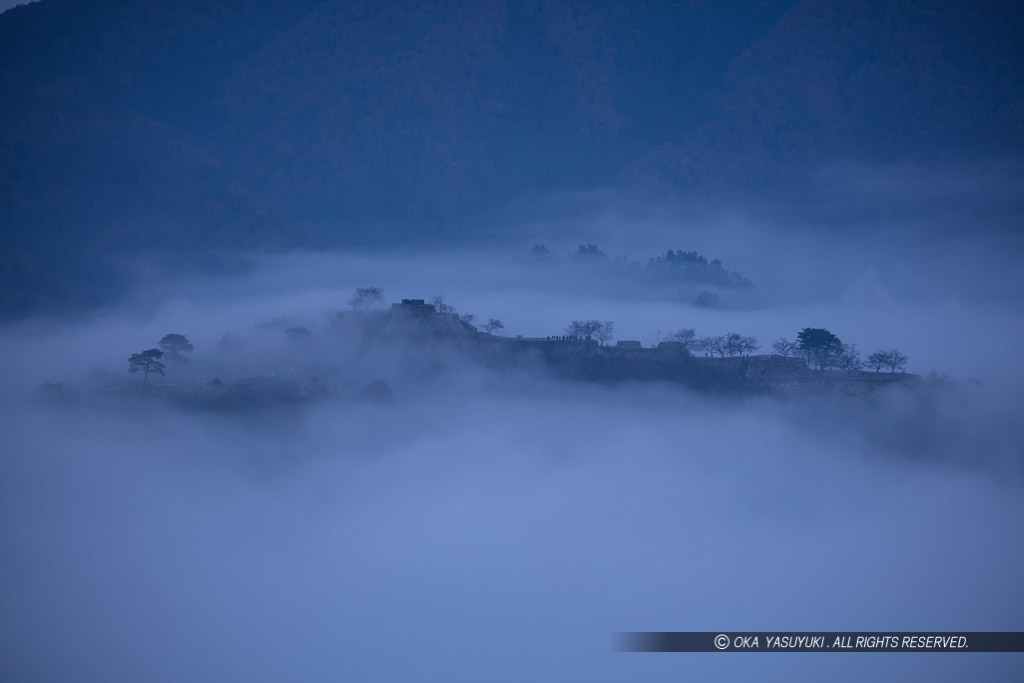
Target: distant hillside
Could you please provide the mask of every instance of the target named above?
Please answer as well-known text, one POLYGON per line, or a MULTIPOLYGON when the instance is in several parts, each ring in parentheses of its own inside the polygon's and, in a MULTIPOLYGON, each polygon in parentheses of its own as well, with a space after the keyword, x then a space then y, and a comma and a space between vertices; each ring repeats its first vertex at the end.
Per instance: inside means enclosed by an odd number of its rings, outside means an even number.
POLYGON ((0 222, 5 230, 0 262, 0 309, 10 315, 59 301, 75 303, 110 295, 113 279, 97 270, 105 260, 164 248, 185 256, 210 246, 278 247, 444 240, 470 228, 481 212, 532 192, 579 189, 612 183, 634 184, 660 196, 683 191, 767 191, 820 160, 838 157, 872 160, 1016 156, 1024 149, 1024 104, 1019 40, 1024 12, 1017 3, 892 2, 847 0, 780 0, 737 4, 695 0, 595 3, 542 0, 462 2, 275 0, 44 0, 0 14, 0 222))

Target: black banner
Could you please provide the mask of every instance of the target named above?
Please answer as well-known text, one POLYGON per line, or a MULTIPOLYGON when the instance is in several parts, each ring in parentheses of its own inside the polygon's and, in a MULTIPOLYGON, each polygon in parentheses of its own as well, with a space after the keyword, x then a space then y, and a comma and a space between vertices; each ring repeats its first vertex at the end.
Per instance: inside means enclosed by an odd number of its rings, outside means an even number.
POLYGON ((627 632, 616 634, 616 649, 621 652, 1024 652, 1024 632, 735 632, 627 632))

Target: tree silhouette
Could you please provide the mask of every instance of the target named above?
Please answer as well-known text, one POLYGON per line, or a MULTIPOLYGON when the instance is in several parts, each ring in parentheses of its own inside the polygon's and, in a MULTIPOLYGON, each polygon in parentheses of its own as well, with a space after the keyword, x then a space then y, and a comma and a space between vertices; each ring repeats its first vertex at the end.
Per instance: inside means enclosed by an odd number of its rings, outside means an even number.
POLYGON ((864 365, 864 361, 861 358, 855 344, 843 344, 839 353, 835 361, 837 367, 847 372, 853 372, 861 370, 864 365))
POLYGON ((704 352, 713 356, 717 354, 721 357, 725 357, 726 353, 726 338, 723 336, 709 336, 697 339, 693 344, 693 349, 704 352))
POLYGON ((772 347, 776 354, 786 357, 792 356, 799 346, 794 342, 785 338, 779 338, 773 343, 772 347))
POLYGON ((759 348, 756 338, 751 336, 743 336, 738 333, 732 332, 725 336, 723 342, 723 349, 724 353, 731 357, 751 353, 759 348))
POLYGON ((498 330, 504 329, 505 327, 502 322, 498 319, 493 318, 489 318, 487 322, 482 326, 487 333, 492 334, 498 330))
POLYGON ((877 374, 881 369, 887 365, 888 357, 888 352, 881 350, 876 350, 867 357, 866 365, 873 368, 877 374))
POLYGON ((887 353, 886 366, 890 368, 890 372, 896 372, 896 370, 901 369, 906 365, 909 359, 905 354, 896 349, 890 349, 887 353))
POLYGON ((887 367, 893 373, 902 368, 908 363, 908 357, 897 349, 881 350, 880 348, 868 356, 867 365, 875 369, 876 373, 880 371, 882 367, 887 367))
POLYGON ((179 360, 184 360, 183 354, 190 352, 194 349, 193 345, 184 335, 178 334, 167 334, 160 340, 159 345, 160 349, 172 359, 179 360))
POLYGON ((596 320, 578 321, 573 320, 566 329, 566 333, 570 336, 580 338, 590 339, 602 328, 602 323, 596 320))
POLYGON ((385 302, 384 291, 382 287, 368 287, 366 288, 356 288, 354 296, 348 301, 353 309, 361 309, 367 310, 374 304, 385 302))
POLYGON ((614 321, 605 321, 604 323, 600 323, 598 328, 594 334, 602 346, 614 337, 614 321))
POLYGON ((670 339, 683 344, 685 348, 689 351, 694 344, 696 337, 696 332, 694 328, 682 328, 670 335, 670 339))
POLYGON ((456 313, 455 307, 447 303, 445 295, 439 294, 432 297, 431 302, 435 307, 439 313, 456 313))
POLYGON ((831 367, 842 349, 843 344, 839 338, 825 328, 805 328, 797 334, 798 346, 805 356, 809 365, 814 365, 819 371, 831 367))
POLYGON ((163 352, 158 348, 149 349, 137 354, 131 354, 129 358, 129 373, 144 372, 144 384, 147 384, 149 373, 154 373, 164 375, 164 365, 159 359, 163 356, 163 352))

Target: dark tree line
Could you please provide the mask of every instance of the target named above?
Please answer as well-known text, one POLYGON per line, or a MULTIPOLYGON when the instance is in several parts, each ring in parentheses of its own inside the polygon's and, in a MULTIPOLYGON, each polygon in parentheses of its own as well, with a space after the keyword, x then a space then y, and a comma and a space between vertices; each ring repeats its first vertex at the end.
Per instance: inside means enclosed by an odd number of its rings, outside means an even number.
MULTIPOLYGON (((896 349, 877 350, 863 360, 856 345, 842 342, 835 334, 824 328, 804 328, 797 335, 796 342, 782 337, 773 342, 771 349, 779 356, 804 358, 810 368, 820 371, 835 369, 851 372, 859 371, 866 367, 874 368, 877 372, 886 367, 891 373, 904 369, 908 361, 908 356, 896 349)), ((725 335, 698 337, 694 328, 682 328, 667 336, 670 340, 682 343, 691 353, 702 352, 709 356, 728 357, 747 355, 760 348, 756 338, 732 332, 725 335)))
POLYGON ((700 352, 704 352, 709 355, 723 357, 733 357, 747 355, 757 350, 759 346, 756 338, 752 336, 745 336, 735 332, 731 332, 725 335, 711 336, 696 338, 687 348, 700 352))
POLYGON ((574 320, 567 327, 565 331, 568 336, 577 338, 590 340, 596 338, 602 345, 614 338, 614 322, 610 321, 603 322, 595 320, 578 321, 574 320))
POLYGON ((795 342, 785 338, 780 338, 773 343, 772 347, 776 354, 786 357, 797 356, 804 358, 810 367, 819 371, 830 369, 837 369, 849 372, 859 371, 866 367, 871 367, 877 372, 884 368, 888 368, 892 372, 904 369, 908 361, 908 356, 896 349, 877 350, 863 360, 855 344, 846 344, 830 331, 823 328, 805 328, 798 333, 795 342))
MULTIPOLYGON (((753 284, 739 273, 727 270, 719 259, 709 259, 695 251, 674 250, 669 249, 663 254, 648 258, 645 266, 630 260, 626 255, 620 255, 612 259, 596 244, 580 244, 575 252, 570 253, 565 260, 569 262, 591 264, 613 263, 618 266, 627 266, 656 279, 674 281, 695 281, 711 283, 729 287, 748 287, 753 284)), ((532 244, 527 257, 534 262, 554 263, 560 259, 542 243, 532 244)), ((705 293, 707 298, 715 295, 705 293)))

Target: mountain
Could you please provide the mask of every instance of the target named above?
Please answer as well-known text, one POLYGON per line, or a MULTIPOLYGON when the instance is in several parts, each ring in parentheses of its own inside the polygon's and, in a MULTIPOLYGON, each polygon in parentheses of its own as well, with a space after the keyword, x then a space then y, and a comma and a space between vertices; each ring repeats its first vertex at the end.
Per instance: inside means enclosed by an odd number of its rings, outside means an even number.
POLYGON ((693 0, 594 3, 551 0, 452 2, 411 1, 278 0, 44 0, 0 14, 0 225, 0 307, 8 316, 63 302, 73 306, 110 297, 121 284, 109 265, 147 253, 165 253, 186 260, 212 247, 267 248, 446 240, 465 233, 489 209, 531 194, 617 184, 645 188, 658 196, 686 192, 770 192, 818 163, 836 158, 875 161, 1018 157, 1024 147, 1024 102, 1019 41, 1024 11, 1012 2, 973 3, 863 0, 776 0, 738 4, 693 0))

